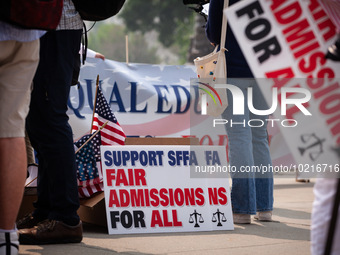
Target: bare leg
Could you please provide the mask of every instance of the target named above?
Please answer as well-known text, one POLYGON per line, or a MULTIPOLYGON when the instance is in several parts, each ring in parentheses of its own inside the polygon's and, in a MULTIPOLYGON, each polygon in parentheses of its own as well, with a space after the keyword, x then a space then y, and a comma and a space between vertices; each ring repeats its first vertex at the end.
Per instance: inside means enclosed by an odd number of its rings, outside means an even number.
POLYGON ((0 229, 9 230, 14 229, 17 216, 21 203, 23 195, 27 166, 25 143, 24 138, 0 138, 0 176, 1 174, 0 183, 0 203, 1 207, 0 214, 0 229))

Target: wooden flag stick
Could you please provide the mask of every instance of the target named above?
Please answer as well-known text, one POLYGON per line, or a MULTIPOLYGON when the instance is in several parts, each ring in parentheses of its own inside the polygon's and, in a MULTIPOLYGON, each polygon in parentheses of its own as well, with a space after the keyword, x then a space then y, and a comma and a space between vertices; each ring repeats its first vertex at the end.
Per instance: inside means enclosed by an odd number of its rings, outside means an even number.
POLYGON ((96 106, 97 96, 99 84, 99 75, 97 75, 96 86, 95 96, 93 108, 93 112, 91 125, 90 134, 92 131, 94 118, 96 106))
MULTIPOLYGON (((99 132, 107 125, 108 121, 104 123, 90 138, 83 144, 81 145, 83 146, 79 147, 75 153, 75 154, 79 152, 90 140, 94 138, 94 136, 98 134, 98 132, 99 132)), ((31 180, 28 184, 25 185, 25 187, 27 187, 36 180, 37 180, 37 177, 35 177, 35 178, 31 180)))
POLYGON ((83 144, 77 149, 75 153, 78 153, 89 141, 95 137, 96 134, 97 136, 98 132, 99 132, 106 126, 109 121, 106 121, 91 137, 83 144))
POLYGON ((37 179, 37 177, 35 177, 35 178, 31 180, 28 184, 25 185, 25 187, 27 187, 37 179))
POLYGON ((126 63, 128 66, 129 62, 129 56, 128 41, 128 35, 126 35, 125 38, 126 54, 126 63))

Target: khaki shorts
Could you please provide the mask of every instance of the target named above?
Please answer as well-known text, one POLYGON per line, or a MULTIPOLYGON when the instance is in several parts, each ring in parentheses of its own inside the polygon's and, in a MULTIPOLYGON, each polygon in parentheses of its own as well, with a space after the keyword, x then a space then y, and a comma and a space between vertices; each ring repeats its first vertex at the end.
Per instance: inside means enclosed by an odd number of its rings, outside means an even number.
POLYGON ((19 137, 25 137, 25 120, 28 113, 32 86, 32 82, 39 60, 39 39, 29 42, 5 41, 0 41, 0 138, 19 137))

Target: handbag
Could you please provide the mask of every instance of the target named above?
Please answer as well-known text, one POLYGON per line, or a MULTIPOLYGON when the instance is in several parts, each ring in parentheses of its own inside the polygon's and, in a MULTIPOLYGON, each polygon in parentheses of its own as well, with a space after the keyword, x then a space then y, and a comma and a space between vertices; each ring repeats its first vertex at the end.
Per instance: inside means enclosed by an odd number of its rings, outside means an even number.
POLYGON ((59 23, 61 17, 63 5, 63 0, 36 0, 32 1, 24 0, 1 0, 0 5, 0 19, 7 22, 18 26, 25 29, 31 29, 52 30, 56 29, 59 23))
MULTIPOLYGON (((217 117, 222 114, 228 105, 227 93, 226 88, 218 88, 215 84, 226 84, 227 80, 226 69, 225 50, 226 52, 225 45, 227 24, 227 20, 224 14, 223 16, 221 34, 221 39, 220 44, 216 46, 213 52, 205 56, 194 59, 194 63, 196 68, 198 79, 199 97, 201 108, 201 115, 209 115, 217 117)), ((224 9, 228 7, 228 0, 224 0, 224 9)))

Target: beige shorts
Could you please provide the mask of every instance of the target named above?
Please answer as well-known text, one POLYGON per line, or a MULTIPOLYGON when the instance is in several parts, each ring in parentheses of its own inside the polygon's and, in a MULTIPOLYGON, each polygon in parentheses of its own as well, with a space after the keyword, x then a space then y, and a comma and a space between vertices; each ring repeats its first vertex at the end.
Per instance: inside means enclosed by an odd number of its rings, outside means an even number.
POLYGON ((32 86, 32 82, 39 60, 39 39, 31 42, 3 41, 0 41, 0 121, 0 138, 19 137, 25 137, 25 120, 28 113, 32 86))

